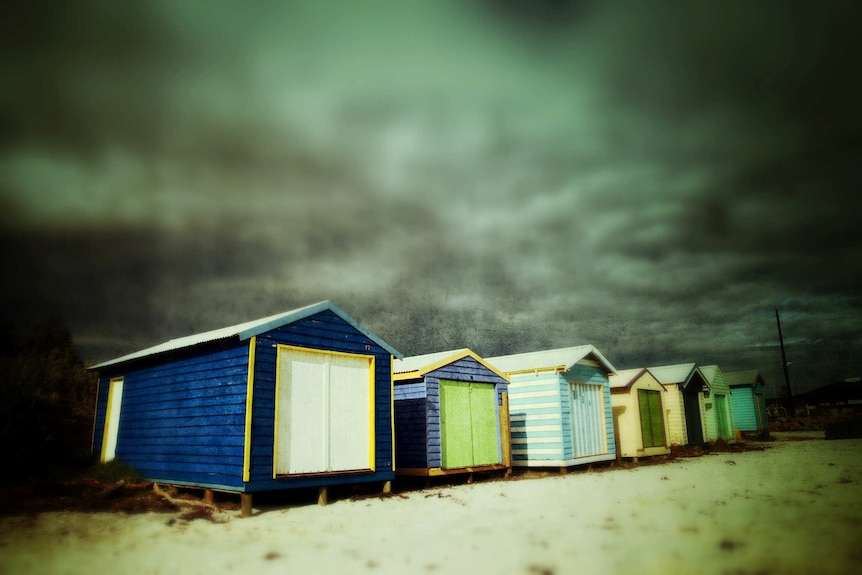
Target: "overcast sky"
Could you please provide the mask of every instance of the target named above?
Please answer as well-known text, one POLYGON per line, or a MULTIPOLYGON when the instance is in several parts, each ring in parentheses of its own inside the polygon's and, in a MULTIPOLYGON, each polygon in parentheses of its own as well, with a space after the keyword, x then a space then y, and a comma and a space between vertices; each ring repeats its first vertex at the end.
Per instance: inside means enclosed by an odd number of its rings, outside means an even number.
POLYGON ((561 0, 300 2, 108 1, 22 3, 1 23, 0 180, 4 331, 14 334, 52 313, 61 314, 87 362, 104 360, 170 339, 330 299, 407 356, 468 346, 485 356, 593 343, 620 369, 677 362, 718 363, 724 371, 759 368, 773 391, 783 384, 774 309, 780 310, 792 382, 797 392, 862 372, 862 240, 859 223, 862 123, 857 11, 852 2, 574 2, 561 0))

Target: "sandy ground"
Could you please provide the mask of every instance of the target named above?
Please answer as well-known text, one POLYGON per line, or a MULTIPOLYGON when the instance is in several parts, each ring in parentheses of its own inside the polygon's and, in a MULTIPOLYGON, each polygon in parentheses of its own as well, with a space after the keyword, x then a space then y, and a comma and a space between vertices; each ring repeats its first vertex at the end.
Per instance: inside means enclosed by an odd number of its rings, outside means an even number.
POLYGON ((177 520, 178 514, 148 513, 138 515, 58 512, 0 518, 0 573, 136 574, 295 573, 498 573, 554 574, 627 573, 717 573, 740 574, 862 573, 862 439, 826 441, 820 433, 784 433, 764 451, 713 454, 641 467, 507 481, 488 481, 404 492, 388 498, 342 499, 322 508, 313 503, 285 508, 256 509, 253 517, 241 520, 235 510, 226 515, 227 523, 177 520))

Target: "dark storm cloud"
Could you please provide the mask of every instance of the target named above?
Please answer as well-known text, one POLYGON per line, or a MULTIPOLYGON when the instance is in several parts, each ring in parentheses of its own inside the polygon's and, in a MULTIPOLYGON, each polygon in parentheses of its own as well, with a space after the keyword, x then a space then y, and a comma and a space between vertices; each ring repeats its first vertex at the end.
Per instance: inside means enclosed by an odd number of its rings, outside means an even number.
POLYGON ((721 364, 724 369, 759 368, 779 378, 773 310, 781 306, 794 366, 808 366, 807 384, 858 370, 859 329, 857 207, 859 139, 852 4, 791 2, 572 2, 562 1, 392 2, 379 0, 357 6, 305 2, 244 4, 100 2, 24 7, 8 19, 1 69, 15 87, 0 94, 3 118, 0 164, 4 257, 4 299, 20 302, 6 322, 19 325, 49 306, 64 311, 87 358, 103 359, 172 337, 242 321, 328 297, 408 354, 466 346, 488 355, 591 342, 620 367, 687 361, 721 364))

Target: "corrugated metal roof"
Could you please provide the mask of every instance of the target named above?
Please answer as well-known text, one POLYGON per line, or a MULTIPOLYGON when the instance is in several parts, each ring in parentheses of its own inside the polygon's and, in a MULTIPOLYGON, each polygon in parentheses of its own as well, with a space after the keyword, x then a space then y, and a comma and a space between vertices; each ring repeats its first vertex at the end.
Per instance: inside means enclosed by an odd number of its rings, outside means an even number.
POLYGON ((404 358, 393 362, 393 369, 394 373, 402 373, 416 371, 426 366, 437 363, 450 357, 460 357, 471 351, 467 347, 459 349, 405 357, 404 358))
POLYGON ((402 380, 420 377, 441 367, 452 363, 466 357, 471 357, 484 366, 504 379, 509 380, 506 376, 490 363, 468 348, 433 353, 416 356, 412 356, 393 362, 394 379, 402 380))
POLYGON ((241 341, 302 319, 323 311, 330 310, 367 336, 396 357, 400 358, 401 354, 329 301, 325 300, 311 305, 270 316, 231 326, 179 338, 101 363, 88 368, 95 370, 162 353, 181 349, 215 341, 236 338, 241 341))
POLYGON ((696 363, 684 363, 677 364, 651 367, 647 368, 660 383, 665 384, 686 384, 697 368, 696 363))
POLYGON ((509 373, 521 371, 554 369, 559 368, 569 369, 579 361, 591 355, 604 365, 608 372, 615 372, 616 370, 610 362, 592 345, 584 345, 572 347, 485 358, 488 362, 502 372, 509 373))
POLYGON ((647 369, 645 368, 635 368, 631 369, 622 370, 610 375, 609 380, 609 384, 611 388, 623 388, 631 386, 647 369))
POLYGON ((763 381, 758 369, 751 370, 748 370, 724 373, 725 381, 729 386, 750 385, 756 384, 759 380, 763 381))

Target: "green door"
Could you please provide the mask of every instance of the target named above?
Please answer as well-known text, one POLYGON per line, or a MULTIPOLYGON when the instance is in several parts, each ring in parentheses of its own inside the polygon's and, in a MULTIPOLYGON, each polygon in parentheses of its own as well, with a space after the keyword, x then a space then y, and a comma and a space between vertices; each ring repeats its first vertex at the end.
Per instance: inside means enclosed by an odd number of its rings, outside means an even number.
POLYGON ((727 400, 726 395, 716 395, 714 401, 716 409, 717 426, 719 437, 723 439, 730 439, 731 435, 729 426, 727 406, 726 402, 727 400))
POLYGON ((442 467, 450 469, 498 463, 500 459, 497 432, 496 405, 496 393, 493 384, 476 384, 447 380, 440 380, 440 406, 442 453, 442 467))
POLYGON ((655 447, 662 447, 666 445, 660 391, 642 390, 638 390, 639 411, 641 422, 642 435, 644 448, 655 447))
POLYGON ((471 384, 470 389, 473 454, 473 466, 496 464, 500 462, 497 426, 496 401, 496 392, 493 384, 471 384))

